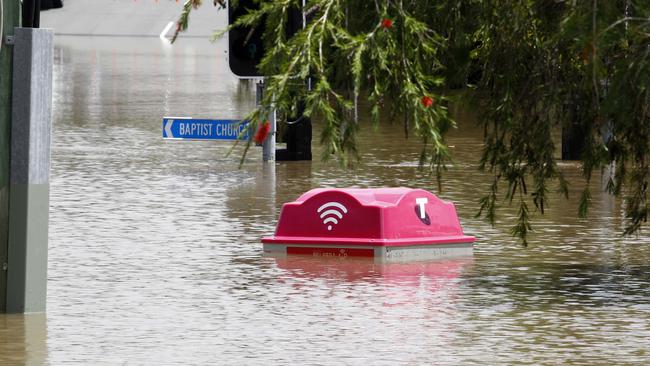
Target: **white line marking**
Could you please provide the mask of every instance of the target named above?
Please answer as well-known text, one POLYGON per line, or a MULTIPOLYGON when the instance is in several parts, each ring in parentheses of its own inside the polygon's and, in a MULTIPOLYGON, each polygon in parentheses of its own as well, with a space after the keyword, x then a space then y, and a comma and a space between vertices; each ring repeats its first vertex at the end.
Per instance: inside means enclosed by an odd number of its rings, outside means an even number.
POLYGON ((170 116, 164 116, 163 119, 192 119, 192 117, 186 117, 170 116))
POLYGON ((175 22, 171 21, 170 21, 160 34, 159 37, 160 38, 166 40, 166 36, 169 31, 173 26, 175 22))

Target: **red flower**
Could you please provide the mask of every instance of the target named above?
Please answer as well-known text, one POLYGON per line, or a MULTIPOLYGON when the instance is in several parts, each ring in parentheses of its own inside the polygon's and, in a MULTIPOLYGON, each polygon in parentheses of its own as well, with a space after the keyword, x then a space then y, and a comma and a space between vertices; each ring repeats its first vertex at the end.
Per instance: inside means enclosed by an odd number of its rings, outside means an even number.
POLYGON ((257 130, 253 138, 254 142, 258 144, 262 144, 265 140, 270 132, 271 126, 269 121, 266 121, 260 125, 257 130))
POLYGON ((428 108, 432 106, 434 100, 430 97, 425 95, 421 99, 421 104, 426 108, 428 108))
POLYGON ((389 29, 392 28, 393 24, 393 20, 388 18, 383 18, 381 22, 381 27, 385 29, 389 29))

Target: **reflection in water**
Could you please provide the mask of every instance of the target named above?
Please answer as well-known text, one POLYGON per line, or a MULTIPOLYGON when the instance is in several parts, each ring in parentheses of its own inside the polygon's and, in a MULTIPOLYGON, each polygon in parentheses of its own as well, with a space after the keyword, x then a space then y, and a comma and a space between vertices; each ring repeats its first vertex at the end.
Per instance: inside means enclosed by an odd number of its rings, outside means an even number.
POLYGON ((47 341, 46 318, 45 314, 30 314, 24 315, 13 314, 9 315, 0 315, 0 365, 42 365, 46 363, 47 353, 47 341))
MULTIPOLYGON (((0 359, 10 364, 32 359, 44 364, 238 364, 253 365, 282 364, 327 365, 350 364, 646 364, 650 357, 650 292, 648 234, 621 239, 622 202, 598 193, 599 182, 593 182, 593 205, 589 219, 576 219, 576 198, 584 186, 577 163, 565 162, 559 165, 572 182, 570 202, 554 197, 547 215, 535 217, 535 232, 528 249, 519 248, 507 231, 515 212, 504 207, 496 229, 474 218, 479 198, 491 181, 474 167, 481 147, 481 131, 475 128, 471 113, 458 113, 459 127, 449 138, 455 160, 446 173, 442 198, 454 201, 466 233, 477 236, 473 260, 379 265, 366 262, 263 258, 260 238, 273 232, 282 202, 292 201, 311 188, 404 186, 437 191, 435 180, 417 170, 420 142, 404 138, 400 126, 384 126, 375 131, 363 120, 359 142, 364 162, 350 171, 322 161, 262 164, 260 148, 251 148, 248 161, 239 169, 239 147, 228 157, 228 143, 162 141, 160 124, 164 115, 241 118, 254 106, 254 88, 242 87, 225 69, 224 53, 203 40, 185 40, 177 46, 163 48, 158 39, 60 37, 56 48, 47 326, 43 317, 38 333, 26 324, 31 316, 0 316, 0 359)), ((314 156, 321 156, 316 143, 314 156)))
POLYGON ((473 263, 473 257, 437 260, 425 262, 416 261, 405 263, 380 263, 371 258, 355 257, 320 257, 295 255, 273 258, 277 267, 285 271, 292 277, 331 278, 344 281, 368 281, 372 282, 377 280, 384 283, 410 283, 418 286, 424 279, 431 282, 448 281, 457 279, 461 276, 463 268, 473 263))

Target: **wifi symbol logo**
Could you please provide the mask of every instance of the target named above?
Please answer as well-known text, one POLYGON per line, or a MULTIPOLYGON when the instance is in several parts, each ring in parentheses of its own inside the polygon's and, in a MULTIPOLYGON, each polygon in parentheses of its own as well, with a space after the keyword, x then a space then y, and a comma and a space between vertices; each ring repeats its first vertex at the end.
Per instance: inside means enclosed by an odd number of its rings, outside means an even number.
POLYGON ((318 208, 317 212, 320 216, 324 225, 328 225, 327 228, 330 232, 332 229, 332 224, 337 225, 342 218, 344 213, 345 215, 348 211, 346 207, 340 203, 336 202, 329 202, 324 204, 318 208))

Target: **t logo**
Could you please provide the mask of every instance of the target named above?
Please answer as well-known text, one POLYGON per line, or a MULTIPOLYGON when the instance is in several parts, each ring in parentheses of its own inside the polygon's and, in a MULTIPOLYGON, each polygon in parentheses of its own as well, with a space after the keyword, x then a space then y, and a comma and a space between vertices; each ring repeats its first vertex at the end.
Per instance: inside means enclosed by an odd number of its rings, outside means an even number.
POLYGON ((419 207, 419 209, 420 219, 424 219, 426 215, 425 206, 428 202, 428 199, 426 198, 416 198, 416 203, 419 207))
POLYGON ((428 198, 416 198, 416 204, 415 209, 416 213, 421 221, 426 225, 430 225, 430 219, 426 212, 425 206, 428 202, 428 198))

